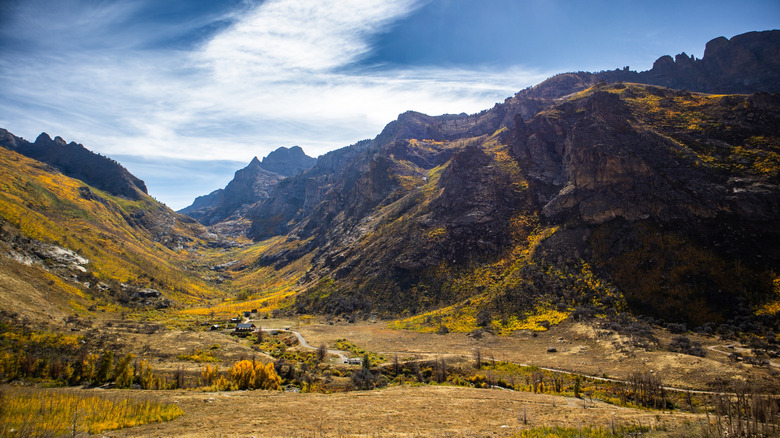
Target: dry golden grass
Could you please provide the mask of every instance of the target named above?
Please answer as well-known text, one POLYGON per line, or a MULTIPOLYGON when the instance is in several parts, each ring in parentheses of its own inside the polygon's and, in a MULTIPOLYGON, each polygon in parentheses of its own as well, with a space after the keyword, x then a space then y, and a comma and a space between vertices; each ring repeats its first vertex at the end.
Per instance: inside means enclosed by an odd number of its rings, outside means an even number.
MULTIPOLYGON (((507 336, 484 335, 480 340, 463 333, 450 333, 443 335, 389 329, 384 323, 333 324, 313 324, 297 328, 311 345, 332 344, 339 338, 345 338, 367 350, 379 353, 391 360, 396 353, 400 360, 417 357, 434 358, 443 355, 471 357, 478 348, 485 360, 508 361, 566 370, 592 376, 605 376, 623 379, 633 372, 642 371, 659 373, 664 383, 668 385, 694 389, 712 389, 714 384, 742 381, 751 381, 773 391, 780 391, 780 382, 770 369, 730 362, 725 354, 710 353, 704 358, 666 351, 662 349, 650 350, 617 348, 615 344, 626 340, 613 333, 609 335, 591 325, 567 321, 544 332, 519 331, 507 336), (549 347, 557 348, 557 353, 547 353, 549 347)), ((706 347, 717 346, 726 352, 728 343, 713 337, 703 337, 688 334, 691 339, 700 341, 706 347)), ((659 333, 662 345, 667 345, 672 337, 659 333)))
POLYGON ((176 403, 186 414, 172 422, 149 425, 106 433, 110 436, 167 436, 200 437, 229 436, 298 437, 340 436, 345 437, 452 437, 511 436, 523 430, 544 425, 576 427, 593 426, 605 427, 640 424, 660 428, 673 429, 699 417, 678 413, 663 413, 624 408, 579 399, 500 390, 485 390, 457 387, 435 386, 410 387, 401 386, 372 391, 329 394, 313 394, 254 391, 222 393, 203 393, 182 391, 157 393, 162 400, 176 403))
POLYGON ((86 432, 94 434, 109 430, 135 426, 152 422, 169 421, 181 415, 182 411, 174 404, 159 404, 148 397, 131 397, 125 392, 118 392, 66 390, 44 390, 6 386, 2 388, 2 409, 0 409, 0 436, 59 436, 86 432))

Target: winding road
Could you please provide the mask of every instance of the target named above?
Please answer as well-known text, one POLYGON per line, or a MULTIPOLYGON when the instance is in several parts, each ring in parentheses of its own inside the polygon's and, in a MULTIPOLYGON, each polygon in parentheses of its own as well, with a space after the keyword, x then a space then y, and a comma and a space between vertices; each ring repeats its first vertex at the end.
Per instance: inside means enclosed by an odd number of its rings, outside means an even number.
MULTIPOLYGON (((616 382, 614 383, 630 384, 626 380, 588 375, 565 370, 545 367, 538 367, 539 369, 556 373, 578 375, 582 377, 599 381, 616 382)), ((275 328, 262 328, 261 330, 265 332, 285 332, 294 334, 302 347, 315 350, 319 347, 311 346, 299 332, 286 328, 281 329, 275 328)), ((714 391, 710 391, 689 389, 666 386, 661 387, 667 391, 709 395, 733 395, 735 394, 714 391)), ((328 349, 328 354, 337 355, 342 362, 347 361, 350 353, 346 351, 340 350, 328 349)), ((531 366, 523 363, 511 362, 516 365, 526 367, 531 366)), ((708 349, 723 354, 729 354, 712 348, 708 349)), ((774 362, 772 366, 777 366, 774 362)))
MULTIPOLYGON (((310 345, 300 333, 287 328, 283 329, 273 328, 262 328, 261 330, 264 332, 285 332, 294 334, 297 338, 301 346, 309 349, 316 350, 319 348, 310 345)), ((347 361, 349 357, 349 352, 341 350, 329 349, 328 348, 327 353, 333 355, 337 355, 342 362, 347 361)))

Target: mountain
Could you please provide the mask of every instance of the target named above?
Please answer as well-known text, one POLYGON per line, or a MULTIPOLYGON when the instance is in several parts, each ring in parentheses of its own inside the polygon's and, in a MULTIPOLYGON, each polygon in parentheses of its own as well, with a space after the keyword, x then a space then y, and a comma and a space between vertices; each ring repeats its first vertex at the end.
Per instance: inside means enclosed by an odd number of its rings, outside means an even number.
POLYGON ((279 182, 268 198, 246 211, 252 223, 249 235, 258 241, 282 235, 289 244, 258 256, 256 265, 281 267, 303 259, 312 260, 294 307, 300 312, 410 314, 440 309, 472 319, 477 326, 499 326, 536 308, 589 309, 596 313, 627 311, 697 325, 751 315, 777 295, 780 233, 775 225, 780 218, 780 109, 777 96, 762 91, 748 95, 711 95, 645 84, 623 83, 623 76, 651 82, 686 81, 706 90, 776 90, 773 67, 778 59, 777 31, 710 41, 704 60, 687 69, 685 60, 664 75, 663 61, 649 72, 568 73, 552 78, 478 114, 431 116, 408 111, 387 126, 377 137, 321 156, 310 170, 279 182))
POLYGON ((51 165, 66 175, 83 181, 106 192, 129 199, 137 200, 148 193, 144 182, 133 175, 119 163, 107 157, 89 151, 83 145, 73 142, 67 143, 60 137, 51 138, 47 133, 41 133, 33 144, 0 128, 0 146, 28 157, 51 165))
POLYGON ((219 189, 207 195, 196 198, 193 204, 178 212, 189 215, 205 225, 213 225, 220 222, 231 221, 240 221, 249 206, 267 198, 272 188, 280 181, 286 177, 292 176, 312 166, 316 159, 306 155, 300 147, 296 146, 290 148, 281 147, 272 152, 261 161, 255 157, 248 166, 237 171, 234 177, 224 189, 219 189))
POLYGON ((273 151, 263 159, 259 166, 264 169, 276 173, 285 177, 289 177, 297 174, 311 167, 316 162, 316 158, 310 157, 305 154, 302 148, 298 146, 294 146, 290 148, 281 147, 273 151))
POLYGON ((186 216, 177 214, 144 193, 127 171, 115 162, 91 153, 80 145, 70 144, 54 139, 55 147, 63 150, 46 153, 47 136, 42 136, 32 146, 4 130, 3 143, 15 149, 0 147, 0 174, 4 175, 0 192, 0 276, 3 286, 3 308, 36 319, 76 313, 94 316, 98 312, 137 308, 146 309, 177 307, 220 294, 213 284, 203 279, 189 267, 198 252, 221 243, 202 226, 186 216), (16 148, 40 153, 72 174, 82 174, 98 182, 94 185, 67 175, 51 165, 15 152, 16 148), (66 158, 65 150, 83 157, 82 164, 103 165, 108 168, 81 168, 66 158), (111 177, 111 170, 120 173, 111 177))
MULTIPOLYGON (((187 211, 217 232, 243 230, 256 244, 225 242, 201 225, 158 204, 129 179, 135 198, 88 175, 79 180, 51 166, 16 154, 22 140, 6 132, 8 151, 0 156, 3 174, 1 248, 7 255, 0 267, 34 289, 50 290, 65 303, 135 306, 176 306, 236 294, 269 311, 405 317, 397 326, 467 332, 479 329, 510 332, 532 317, 540 327, 570 316, 604 315, 625 321, 633 314, 710 330, 716 325, 745 328, 774 340, 780 298, 780 136, 780 97, 776 93, 777 31, 711 41, 702 61, 683 56, 672 64, 661 60, 648 72, 615 71, 559 74, 479 113, 430 116, 412 111, 401 114, 374 137, 311 159, 299 148, 281 149, 239 171, 225 188, 198 199, 187 211), (146 304, 149 288, 167 300, 146 304), (54 281, 53 285, 26 279, 38 276, 54 281)), ((217 307, 232 312, 248 303, 224 302, 217 307)), ((209 309, 191 309, 195 314, 206 315, 209 309)), ((62 148, 65 141, 49 140, 62 148)))

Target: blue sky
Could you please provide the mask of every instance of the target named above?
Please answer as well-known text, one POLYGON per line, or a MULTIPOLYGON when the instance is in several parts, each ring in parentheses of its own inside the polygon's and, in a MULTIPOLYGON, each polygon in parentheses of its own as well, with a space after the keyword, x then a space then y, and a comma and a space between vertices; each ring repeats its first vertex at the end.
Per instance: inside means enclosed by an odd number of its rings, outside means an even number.
POLYGON ((706 42, 718 36, 730 37, 748 31, 780 28, 780 2, 770 1, 487 0, 190 0, 0 0, 0 126, 31 141, 43 130, 117 159, 146 182, 152 195, 176 209, 182 208, 198 196, 225 185, 236 169, 278 147, 300 145, 312 157, 374 135, 403 111, 415 110, 431 114, 477 112, 553 74, 567 71, 612 69, 627 66, 646 71, 659 56, 684 52, 701 58, 706 42))

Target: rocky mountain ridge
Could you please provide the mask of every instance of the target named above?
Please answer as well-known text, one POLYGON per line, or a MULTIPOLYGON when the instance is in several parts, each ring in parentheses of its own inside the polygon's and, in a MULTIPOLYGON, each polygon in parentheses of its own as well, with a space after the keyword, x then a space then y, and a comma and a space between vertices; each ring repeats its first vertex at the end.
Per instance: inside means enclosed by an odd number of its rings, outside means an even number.
POLYGON ((659 85, 671 88, 710 93, 737 94, 747 94, 757 92, 780 93, 780 30, 749 32, 735 36, 730 39, 719 37, 707 42, 702 59, 697 59, 684 53, 679 54, 674 57, 664 56, 655 61, 651 70, 637 73, 625 70, 618 70, 611 72, 603 72, 599 75, 601 79, 611 82, 620 81, 659 85))
POLYGON ((47 134, 43 133, 38 136, 33 144, 12 134, 4 129, 0 129, 0 146, 34 159, 48 164, 56 168, 65 175, 81 180, 97 188, 105 191, 113 195, 135 200, 148 193, 144 182, 133 175, 119 163, 107 157, 93 153, 80 144, 74 142, 66 143, 59 135, 53 139, 47 134))
MULTIPOLYGON (((476 290, 486 314, 523 312, 543 297, 566 306, 579 306, 601 293, 582 285, 579 298, 570 296, 560 277, 551 276, 551 272, 573 273, 579 263, 598 267, 600 281, 621 292, 629 305, 641 312, 694 323, 733 316, 735 301, 753 307, 772 294, 772 271, 780 262, 776 248, 780 238, 773 224, 780 218, 778 179, 778 96, 770 94, 712 96, 657 86, 626 84, 616 72, 562 74, 528 89, 481 113, 433 117, 413 112, 403 113, 375 138, 323 155, 312 168, 279 184, 267 199, 246 212, 252 223, 249 235, 258 240, 280 235, 302 243, 260 256, 258 264, 283 266, 311 253, 313 265, 305 279, 307 291, 296 299, 299 311, 414 313, 474 299, 476 290), (497 265, 493 285, 475 281, 476 270, 497 265), (660 269, 645 245, 660 247, 671 264, 660 269), (655 280, 653 286, 633 282, 627 272, 633 270, 655 280), (728 279, 710 270, 713 265, 730 274, 728 279), (637 259, 646 266, 627 268, 637 259)), ((776 58, 753 57, 766 68, 711 71, 705 83, 710 90, 742 84, 741 93, 765 82, 776 58)), ((711 43, 701 66, 730 65, 725 59, 750 48, 750 40, 770 41, 762 53, 777 49, 774 32, 731 39, 734 46, 711 43)), ((627 72, 624 77, 660 78, 661 65, 648 74, 627 72)))
POLYGON ((179 211, 179 213, 186 214, 205 225, 214 225, 221 222, 240 222, 248 209, 254 204, 269 197, 270 192, 282 179, 295 175, 312 166, 316 159, 306 155, 300 147, 296 146, 290 148, 281 147, 273 151, 261 161, 256 157, 244 168, 237 171, 232 179, 224 189, 219 189, 207 195, 196 198, 193 204, 179 211))

